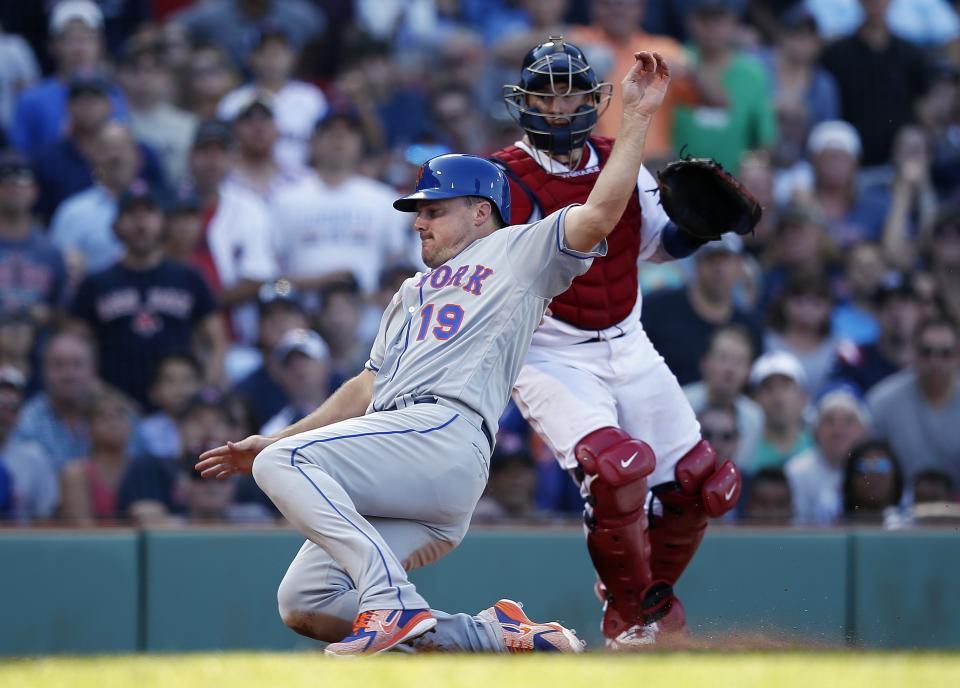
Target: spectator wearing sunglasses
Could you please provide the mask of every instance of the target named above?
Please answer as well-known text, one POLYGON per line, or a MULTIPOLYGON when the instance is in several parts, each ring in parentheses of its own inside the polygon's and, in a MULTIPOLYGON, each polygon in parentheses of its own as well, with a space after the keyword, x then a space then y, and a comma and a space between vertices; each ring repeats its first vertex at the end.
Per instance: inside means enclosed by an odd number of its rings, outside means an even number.
POLYGON ((761 407, 753 400, 746 396, 745 389, 754 355, 752 335, 747 329, 737 324, 730 324, 719 328, 711 335, 707 350, 700 362, 702 381, 684 386, 683 390, 693 409, 699 414, 709 406, 733 404, 738 435, 738 447, 736 453, 728 457, 739 465, 746 468, 763 431, 764 417, 761 407))
POLYGON ((868 440, 854 447, 844 471, 843 488, 843 514, 845 522, 853 524, 871 524, 878 525, 899 522, 898 508, 904 489, 903 477, 898 460, 886 441, 868 440))
POLYGON ((697 416, 701 429, 701 437, 711 443, 721 460, 733 459, 738 455, 740 442, 740 434, 738 428, 737 408, 731 403, 706 406, 697 416))
POLYGON ((960 353, 957 325, 948 319, 938 317, 926 320, 919 324, 914 334, 914 366, 892 376, 875 386, 867 396, 867 403, 872 415, 874 436, 888 442, 901 462, 905 480, 909 483, 923 469, 938 469, 949 475, 954 484, 960 484, 960 394, 957 382, 960 353))

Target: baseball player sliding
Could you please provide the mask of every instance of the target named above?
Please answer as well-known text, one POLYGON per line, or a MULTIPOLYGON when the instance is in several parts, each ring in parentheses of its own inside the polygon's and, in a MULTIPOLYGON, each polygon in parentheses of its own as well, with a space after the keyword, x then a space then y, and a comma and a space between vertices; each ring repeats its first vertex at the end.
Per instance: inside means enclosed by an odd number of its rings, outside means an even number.
MULTIPOLYGON (((630 187, 622 215, 608 236, 609 251, 551 301, 550 314, 535 334, 513 394, 522 413, 579 483, 586 502, 586 542, 601 584, 597 588, 605 600, 602 627, 609 648, 621 649, 648 644, 667 634, 686 634, 685 614, 672 588, 697 549, 709 519, 731 510, 739 496, 740 480, 733 462, 719 462, 711 446, 700 438, 699 425, 676 380, 641 328, 637 260, 665 261, 688 256, 707 240, 737 226, 723 226, 717 233, 689 231, 692 222, 673 223, 658 201, 657 182, 642 164, 630 178, 616 177, 630 187)), ((614 164, 621 170, 624 148, 643 140, 624 125, 617 140, 589 136, 609 96, 609 84, 600 84, 582 52, 557 36, 533 48, 524 59, 519 84, 504 86, 506 104, 525 132, 523 140, 492 155, 509 178, 513 199, 510 223, 531 223, 573 203, 591 203, 607 185, 614 164)), ((684 179, 682 199, 717 209, 728 201, 710 179, 684 179), (687 195, 691 189, 718 194, 714 203, 687 195)), ((664 190, 662 201, 669 207, 668 197, 675 188, 664 190)))
MULTIPOLYGON (((618 140, 584 205, 567 205, 528 225, 503 227, 510 219, 510 186, 502 171, 489 161, 465 155, 444 155, 424 163, 414 192, 394 202, 397 209, 414 213, 428 272, 406 280, 385 312, 366 367, 309 416, 272 437, 255 435, 203 453, 196 467, 204 477, 226 478, 236 473, 250 473, 288 519, 307 539, 282 581, 278 595, 281 614, 286 624, 302 634, 330 642, 328 655, 377 654, 430 632, 429 645, 452 651, 580 651, 583 646, 573 633, 556 623, 540 624, 527 619, 518 604, 503 599, 476 616, 433 611, 407 578, 407 570, 435 561, 460 543, 485 483, 498 421, 548 303, 607 250, 606 239, 633 197, 648 124, 663 100, 670 78, 668 67, 657 53, 641 52, 623 82, 623 116, 618 140)), ((623 470, 625 475, 647 472, 653 459, 646 445, 636 444, 642 450, 623 470)), ((616 448, 617 461, 630 455, 616 448)))

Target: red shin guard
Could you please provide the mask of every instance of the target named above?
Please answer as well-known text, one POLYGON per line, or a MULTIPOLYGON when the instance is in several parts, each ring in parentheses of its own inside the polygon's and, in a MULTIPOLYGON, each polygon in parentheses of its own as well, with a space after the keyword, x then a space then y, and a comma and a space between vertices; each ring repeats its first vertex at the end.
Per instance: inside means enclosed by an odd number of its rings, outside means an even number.
POLYGON ((701 440, 676 465, 674 482, 655 486, 652 491, 663 507, 661 515, 651 515, 649 535, 651 546, 651 572, 654 579, 664 581, 674 585, 691 560, 703 537, 709 519, 724 515, 735 506, 741 492, 741 478, 733 462, 726 461, 718 467, 716 454, 708 442, 701 440))
POLYGON ((578 443, 575 453, 587 499, 585 522, 588 528, 587 544, 596 571, 606 589, 608 613, 604 614, 603 632, 608 637, 614 637, 641 618, 644 592, 651 585, 650 550, 644 506, 647 494, 647 477, 655 468, 655 457, 649 446, 616 428, 606 427, 589 434, 578 443))

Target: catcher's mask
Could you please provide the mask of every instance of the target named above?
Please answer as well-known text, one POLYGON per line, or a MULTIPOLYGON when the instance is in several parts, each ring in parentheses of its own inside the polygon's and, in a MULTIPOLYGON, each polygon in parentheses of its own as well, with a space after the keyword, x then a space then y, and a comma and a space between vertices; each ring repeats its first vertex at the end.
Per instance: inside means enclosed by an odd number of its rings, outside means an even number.
POLYGON ((556 154, 565 155, 583 146, 601 115, 608 105, 612 94, 612 83, 599 82, 582 51, 574 45, 564 41, 562 37, 554 36, 528 52, 523 61, 519 84, 503 86, 503 96, 508 111, 526 133, 535 148, 556 154), (588 101, 566 116, 569 123, 552 127, 542 112, 528 105, 529 95, 566 98, 586 95, 588 101))
POLYGON ((486 159, 464 154, 445 154, 430 159, 420 167, 415 190, 411 193, 393 202, 394 209, 404 212, 416 212, 417 201, 474 196, 488 199, 494 206, 504 224, 510 222, 510 192, 509 183, 503 171, 496 165, 486 159))

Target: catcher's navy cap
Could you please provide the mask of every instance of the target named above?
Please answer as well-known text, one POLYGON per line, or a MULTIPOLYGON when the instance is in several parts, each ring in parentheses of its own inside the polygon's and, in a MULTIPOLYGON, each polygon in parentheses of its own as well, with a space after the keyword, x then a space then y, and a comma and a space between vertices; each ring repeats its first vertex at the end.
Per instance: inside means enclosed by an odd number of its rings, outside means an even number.
POLYGON ((431 159, 420 166, 415 191, 395 201, 393 205, 395 209, 404 212, 415 212, 417 208, 417 201, 476 196, 485 198, 492 203, 505 223, 510 221, 510 195, 509 182, 501 169, 487 159, 465 154, 446 154, 431 159))

